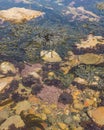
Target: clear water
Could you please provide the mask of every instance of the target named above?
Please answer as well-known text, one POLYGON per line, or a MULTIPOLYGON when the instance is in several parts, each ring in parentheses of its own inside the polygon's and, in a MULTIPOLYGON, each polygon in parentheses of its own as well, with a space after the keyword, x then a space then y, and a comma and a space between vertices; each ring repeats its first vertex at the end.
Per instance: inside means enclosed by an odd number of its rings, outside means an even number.
MULTIPOLYGON (((60 130, 58 122, 65 123, 66 116, 71 119, 67 120, 70 122, 70 125, 66 123, 68 129, 64 130, 74 130, 78 128, 82 127, 86 130, 99 129, 103 130, 104 128, 92 122, 91 118, 87 113, 89 109, 95 108, 99 106, 104 106, 104 60, 102 65, 101 59, 104 59, 104 44, 92 49, 76 49, 76 43, 80 43, 81 39, 87 40, 89 34, 96 36, 100 36, 104 37, 104 11, 96 9, 96 4, 99 2, 103 2, 103 0, 74 0, 75 4, 72 0, 31 0, 30 5, 27 1, 29 0, 23 0, 26 2, 22 2, 22 0, 0 0, 0 10, 5 10, 14 7, 23 7, 28 9, 37 10, 41 11, 45 13, 44 17, 40 17, 20 24, 16 24, 9 22, 2 22, 0 19, 0 64, 5 61, 12 63, 19 69, 19 73, 15 82, 14 80, 9 86, 4 92, 0 92, 0 114, 2 108, 4 112, 9 111, 8 119, 16 114, 14 108, 18 102, 29 99, 32 100, 31 96, 25 94, 25 90, 27 92, 31 91, 32 96, 37 97, 40 92, 40 99, 42 102, 43 107, 44 105, 44 100, 49 101, 48 103, 56 101, 58 102, 54 105, 60 105, 48 115, 45 112, 37 100, 38 99, 32 99, 36 101, 33 105, 33 110, 38 105, 38 114, 46 114, 47 117, 48 118, 44 121, 38 118, 31 114, 27 115, 23 114, 19 115, 22 118, 26 125, 23 129, 19 128, 18 130, 37 130, 36 127, 38 127, 42 130, 46 130, 42 127, 47 124, 47 130, 53 130, 55 129, 60 130), (70 3, 75 5, 73 6, 76 8, 83 6, 87 11, 91 11, 101 18, 99 21, 95 21, 83 20, 81 21, 76 18, 75 20, 70 20, 71 18, 62 14, 62 10, 65 10, 70 3), (62 63, 49 63, 45 62, 40 58, 40 54, 41 50, 53 50, 57 52, 62 59, 62 63), (42 66, 42 70, 38 72, 41 77, 40 81, 26 74, 32 69, 32 71, 38 67, 42 66), (68 63, 72 68, 67 73, 60 70, 63 65, 67 68, 68 63), (78 77, 85 80, 86 80, 88 84, 81 84, 73 79, 78 77), (21 90, 21 85, 23 87, 22 94, 17 94, 17 87, 21 90), (80 59, 82 58, 82 62, 76 64, 76 57, 80 59), (91 85, 98 77, 98 81, 99 80, 97 85, 91 85), (96 62, 101 62, 101 64, 96 64, 95 61, 100 56, 101 56, 100 60, 96 62), (78 95, 79 96, 77 106, 74 102, 78 95), (70 112, 67 115, 67 107, 70 112), (84 59, 83 56, 85 55, 83 54, 88 54, 84 59), (81 109, 80 105, 83 105, 84 108, 81 109), (74 57, 70 51, 73 51, 74 57), (11 100, 7 100, 9 96, 11 100), (7 106, 11 103, 10 107, 7 106), (47 91, 49 95, 47 97, 47 91), (18 82, 20 86, 18 87, 18 82), (51 115, 54 113, 56 115, 51 115), (75 108, 75 104, 77 108, 75 108), (64 107, 66 108, 64 111, 64 107)), ((2 73, 0 69, 0 83, 4 78, 15 76, 11 72, 2 76, 2 73)), ((14 130, 16 129, 13 125, 10 130, 14 130)), ((6 119, 2 122, 0 116, 0 126, 6 119)), ((50 110, 50 106, 46 109, 50 110)))

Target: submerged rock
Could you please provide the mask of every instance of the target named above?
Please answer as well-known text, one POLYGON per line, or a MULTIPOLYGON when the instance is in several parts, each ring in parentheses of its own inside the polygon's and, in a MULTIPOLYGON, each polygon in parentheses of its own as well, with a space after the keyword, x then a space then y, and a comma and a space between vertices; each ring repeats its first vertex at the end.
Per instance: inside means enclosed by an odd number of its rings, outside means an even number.
POLYGON ((87 40, 81 40, 81 43, 80 44, 76 44, 78 49, 84 48, 84 49, 88 48, 92 48, 96 46, 98 44, 103 44, 104 46, 104 40, 102 36, 93 36, 91 33, 89 36, 88 34, 87 40))
POLYGON ((85 79, 78 77, 77 76, 74 80, 74 82, 84 85, 88 85, 88 83, 85 79))
POLYGON ((81 40, 81 43, 79 44, 75 44, 75 47, 74 45, 72 51, 69 51, 67 55, 67 57, 65 57, 65 63, 64 61, 61 65, 61 70, 64 71, 65 74, 69 72, 72 68, 80 64, 93 65, 98 65, 104 63, 104 40, 102 36, 94 36, 92 34, 88 35, 88 36, 86 40, 85 39, 81 40))
POLYGON ((88 53, 84 53, 86 54, 78 55, 73 54, 73 58, 71 55, 68 55, 68 57, 65 62, 61 63, 61 70, 66 74, 74 67, 81 64, 90 65, 98 65, 104 63, 104 54, 100 54, 88 53))
POLYGON ((77 66, 79 63, 80 65, 79 60, 77 55, 76 55, 71 51, 69 51, 67 56, 66 59, 65 57, 66 61, 62 63, 61 63, 60 67, 61 65, 61 70, 66 74, 73 68, 71 67, 77 66))
POLYGON ((66 130, 67 126, 67 125, 62 122, 58 122, 58 125, 61 130, 66 130))
POLYGON ((9 116, 9 110, 5 109, 4 110, 0 110, 0 124, 4 122, 9 116))
POLYGON ((43 50, 44 51, 41 51, 40 55, 44 61, 48 62, 52 62, 50 63, 55 62, 61 62, 62 60, 58 53, 54 51, 50 50, 51 51, 47 51, 43 50))
POLYGON ((92 65, 90 64, 95 64, 96 65, 104 62, 104 55, 99 55, 91 53, 85 53, 87 54, 79 55, 79 59, 80 63, 88 64, 92 65))
POLYGON ((26 77, 30 75, 37 79, 41 78, 40 77, 39 73, 40 73, 42 69, 42 65, 39 63, 35 63, 37 64, 26 64, 25 63, 24 68, 21 72, 21 76, 24 77, 26 77))
POLYGON ((8 85, 12 82, 14 78, 12 77, 7 77, 5 78, 1 78, 0 81, 0 92, 6 88, 7 86, 8 88, 8 85))
POLYGON ((82 6, 78 7, 70 6, 69 5, 66 7, 67 8, 62 11, 63 15, 68 16, 66 17, 70 20, 69 21, 79 20, 77 21, 83 21, 87 20, 93 22, 93 21, 97 21, 97 23, 100 19, 101 18, 92 12, 87 10, 82 6))
POLYGON ((14 8, 11 8, 7 10, 1 10, 0 13, 0 19, 4 20, 5 21, 9 21, 15 23, 20 23, 26 21, 28 21, 34 18, 36 18, 43 15, 43 13, 42 12, 33 10, 22 8, 12 7, 14 8))
POLYGON ((1 124, 0 129, 1 130, 9 130, 9 128, 11 125, 15 125, 16 128, 20 128, 25 126, 23 125, 25 125, 23 121, 19 115, 15 115, 10 117, 5 121, 5 122, 1 124))
POLYGON ((98 107, 98 108, 91 110, 88 111, 89 116, 91 117, 94 122, 101 126, 103 126, 104 124, 104 107, 98 107))
POLYGON ((15 74, 16 73, 16 69, 14 65, 12 63, 4 61, 4 63, 3 61, 0 65, 0 70, 2 74, 6 74, 10 73, 15 74))
POLYGON ((29 102, 27 101, 22 101, 18 103, 17 104, 14 109, 15 109, 16 114, 19 114, 23 111, 30 109, 31 106, 29 102))

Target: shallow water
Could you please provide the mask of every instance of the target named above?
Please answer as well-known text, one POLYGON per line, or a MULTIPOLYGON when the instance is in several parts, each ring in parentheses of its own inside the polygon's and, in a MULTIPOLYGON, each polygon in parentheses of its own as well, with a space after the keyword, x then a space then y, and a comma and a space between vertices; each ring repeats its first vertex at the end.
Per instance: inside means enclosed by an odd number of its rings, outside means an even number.
MULTIPOLYGON (((75 4, 71 0, 67 1, 67 0, 60 1, 56 0, 33 0, 30 4, 25 0, 22 3, 22 0, 8 0, 6 1, 0 0, 0 10, 5 10, 14 7, 23 7, 29 9, 45 12, 44 16, 17 24, 11 22, 7 22, 0 20, 0 130, 70 130, 104 130, 103 123, 104 117, 103 113, 104 109, 104 69, 104 26, 103 11, 96 9, 96 3, 100 2, 97 0, 93 0, 89 2, 89 0, 75 0, 75 4), (67 9, 68 4, 75 9, 76 8, 82 6, 88 11, 91 11, 97 15, 101 19, 98 21, 80 20, 82 19, 81 15, 76 17, 73 21, 71 16, 66 16, 62 14, 62 10, 67 9), (98 116, 96 113, 96 111, 100 113, 98 116), (91 115, 93 112, 94 116, 91 115)), ((90 13, 86 14, 82 17, 90 17, 90 13)), ((81 10, 76 10, 75 14, 81 12, 81 10)), ((103 3, 103 0, 99 1, 103 3)))

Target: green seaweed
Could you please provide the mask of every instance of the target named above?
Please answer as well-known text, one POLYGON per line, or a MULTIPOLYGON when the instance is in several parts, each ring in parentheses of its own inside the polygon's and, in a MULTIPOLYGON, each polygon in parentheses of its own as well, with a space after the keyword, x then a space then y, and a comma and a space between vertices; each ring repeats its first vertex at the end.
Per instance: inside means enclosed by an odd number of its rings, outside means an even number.
POLYGON ((64 74, 63 72, 59 71, 56 72, 57 78, 58 79, 59 79, 63 85, 65 87, 63 88, 68 88, 70 84, 71 84, 74 79, 74 74, 72 73, 64 74))
POLYGON ((75 70, 74 72, 76 76, 77 76, 86 80, 90 86, 92 83, 92 82, 96 81, 95 78, 95 76, 99 77, 97 88, 99 89, 103 89, 104 83, 104 68, 103 67, 88 65, 79 65, 75 70))

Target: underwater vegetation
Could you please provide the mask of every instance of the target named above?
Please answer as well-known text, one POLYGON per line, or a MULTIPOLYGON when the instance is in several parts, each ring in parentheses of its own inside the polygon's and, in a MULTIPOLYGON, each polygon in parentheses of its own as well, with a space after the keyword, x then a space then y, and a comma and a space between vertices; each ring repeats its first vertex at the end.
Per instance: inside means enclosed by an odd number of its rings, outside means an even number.
POLYGON ((86 80, 87 81, 89 86, 90 86, 91 84, 93 89, 97 89, 96 88, 100 90, 103 90, 104 88, 103 89, 104 81, 104 68, 102 67, 90 65, 78 65, 80 66, 76 67, 75 71, 74 71, 76 76, 80 77, 81 78, 86 80), (92 85, 93 84, 91 83, 96 82, 96 78, 97 76, 98 78, 97 84, 98 83, 97 85, 92 85))
MULTIPOLYGON (((20 61, 30 61, 32 62, 39 61, 40 57, 40 55, 39 55, 41 50, 54 50, 59 53, 62 58, 66 55, 67 51, 71 50, 73 45, 75 45, 76 42, 80 42, 80 39, 84 38, 90 33, 94 34, 95 35, 102 35, 103 37, 104 31, 103 27, 104 21, 102 20, 98 23, 91 22, 85 21, 87 22, 79 22, 77 21, 69 22, 68 21, 66 25, 60 22, 51 24, 51 21, 48 21, 48 23, 44 22, 41 21, 45 19, 40 19, 38 20, 33 20, 29 22, 21 23, 23 24, 18 24, 4 23, 4 25, 0 26, 0 53, 1 61, 3 58, 8 59, 14 59, 20 61)), ((102 52, 103 54, 103 50, 102 48, 102 52)))
MULTIPOLYGON (((97 11, 94 9, 94 13, 102 17, 99 22, 79 21, 68 21, 67 18, 61 18, 64 16, 62 14, 58 14, 59 9, 58 7, 56 12, 46 8, 41 7, 41 11, 47 11, 48 13, 44 18, 22 23, 23 24, 13 24, 4 22, 3 24, 0 24, 0 69, 3 62, 9 62, 15 66, 16 70, 15 74, 8 70, 7 74, 2 74, 2 70, 0 70, 0 82, 1 87, 4 79, 13 78, 12 82, 8 83, 5 87, 0 93, 0 125, 5 125, 6 122, 12 118, 12 120, 15 116, 19 116, 20 120, 14 124, 14 122, 9 126, 8 130, 78 130, 104 130, 104 127, 99 125, 99 122, 103 123, 100 116, 104 117, 103 113, 93 115, 99 117, 98 123, 94 117, 89 115, 89 110, 98 109, 104 110, 104 61, 100 62, 93 62, 93 56, 89 61, 89 56, 93 55, 95 58, 101 55, 103 60, 104 48, 104 44, 98 44, 92 48, 82 48, 78 49, 76 45, 77 43, 80 44, 82 38, 86 41, 87 35, 91 34, 100 36, 104 36, 103 4, 104 3, 99 3, 91 8, 94 0, 92 0, 86 9, 90 9, 97 7, 97 11), (47 62, 41 58, 40 53, 42 50, 47 52, 51 50, 57 52, 62 60, 56 63, 54 62, 47 62), (16 124, 22 123, 23 121, 23 127, 16 128, 16 124), (63 66, 67 71, 62 70, 63 66), (76 63, 79 58, 78 64, 76 63), (70 54, 68 53, 73 52, 70 54)), ((74 0, 79 4, 74 6, 83 5, 83 1, 74 0)), ((66 5, 70 2, 73 0, 67 0, 66 5)), ((55 0, 49 2, 54 3, 57 1, 55 0)), ((84 1, 87 5, 88 1, 88 0, 84 1)), ((65 4, 63 0, 62 3, 65 4)))
POLYGON ((60 65, 61 64, 57 63, 50 64, 47 63, 43 65, 43 75, 42 73, 44 83, 48 85, 53 85, 59 88, 64 89, 68 88, 70 84, 71 84, 74 79, 74 73, 72 73, 64 74, 60 69, 60 65))
POLYGON ((41 50, 54 49, 57 45, 58 44, 62 44, 68 36, 67 32, 64 28, 60 27, 48 28, 46 29, 45 27, 37 26, 33 23, 31 25, 28 23, 23 23, 25 24, 20 24, 14 25, 12 24, 6 25, 6 29, 5 26, 0 33, 1 35, 1 39, 0 43, 1 47, 0 51, 1 55, 8 56, 18 60, 27 60, 25 59, 34 60, 34 61, 38 58, 39 61, 39 55, 41 50))
POLYGON ((57 71, 56 74, 58 78, 61 82, 62 83, 64 88, 70 87, 69 86, 72 82, 74 79, 74 74, 72 73, 64 74, 61 72, 58 73, 57 71))

